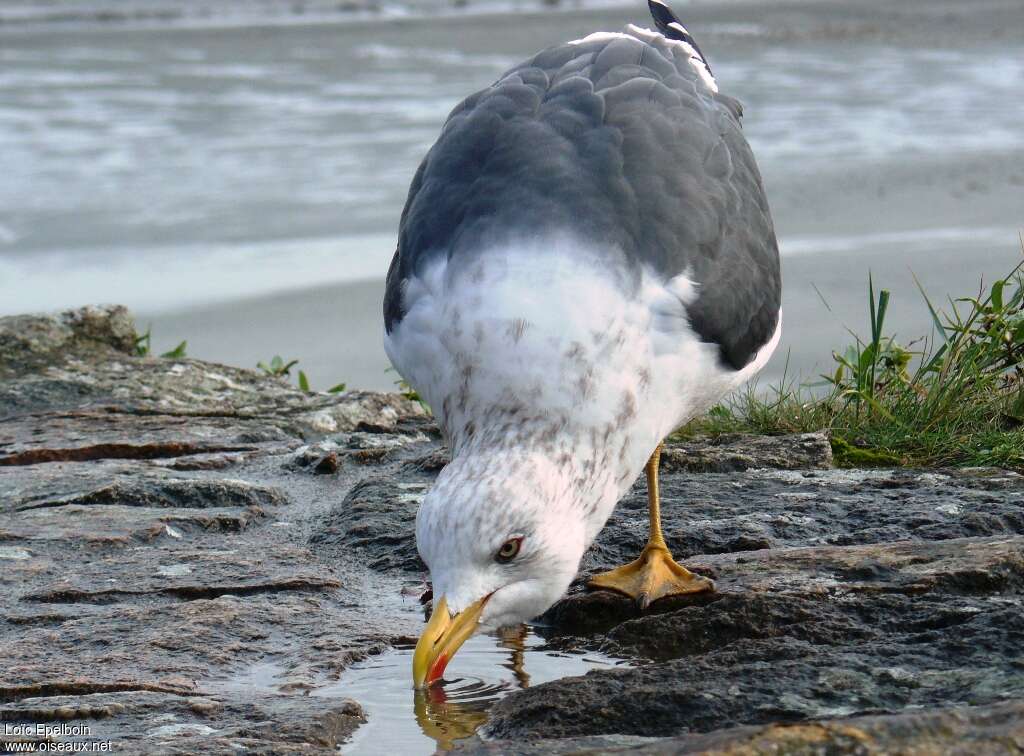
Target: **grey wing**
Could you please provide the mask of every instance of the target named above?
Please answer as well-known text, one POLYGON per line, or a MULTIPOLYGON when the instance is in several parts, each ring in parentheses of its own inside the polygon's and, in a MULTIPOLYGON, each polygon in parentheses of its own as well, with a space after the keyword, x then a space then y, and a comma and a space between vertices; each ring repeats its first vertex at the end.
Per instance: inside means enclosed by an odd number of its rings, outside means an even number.
POLYGON ((598 84, 607 106, 606 120, 623 135, 623 174, 630 187, 639 221, 631 253, 667 277, 682 274, 697 284, 698 297, 686 306, 693 328, 704 341, 718 344, 723 365, 739 370, 751 361, 760 347, 770 340, 777 324, 781 295, 781 279, 777 243, 758 167, 740 126, 740 103, 707 87, 686 47, 668 42, 651 44, 644 62, 662 74, 656 82, 640 75, 605 88, 598 84), (673 71, 666 74, 660 60, 671 62, 673 71))
POLYGON ((780 299, 780 277, 777 245, 758 169, 740 127, 739 103, 716 92, 693 61, 690 47, 632 26, 626 33, 550 48, 505 74, 495 85, 470 97, 454 111, 414 179, 401 222, 398 248, 388 279, 384 318, 389 331, 401 318, 402 283, 433 255, 473 255, 516 235, 566 232, 622 250, 633 268, 647 267, 666 279, 683 273, 697 284, 698 298, 686 305, 692 326, 703 340, 718 344, 723 364, 737 370, 749 363, 776 328, 780 299))

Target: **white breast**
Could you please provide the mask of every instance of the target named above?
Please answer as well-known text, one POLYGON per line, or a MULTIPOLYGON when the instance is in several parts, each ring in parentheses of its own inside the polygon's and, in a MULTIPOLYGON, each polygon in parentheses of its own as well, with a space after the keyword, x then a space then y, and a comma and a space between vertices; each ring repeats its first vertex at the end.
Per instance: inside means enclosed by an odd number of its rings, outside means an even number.
POLYGON ((406 315, 385 338, 385 349, 396 368, 430 405, 457 455, 469 447, 528 445, 547 444, 553 456, 572 457, 580 488, 590 490, 602 522, 639 473, 656 444, 677 427, 711 406, 762 368, 777 344, 780 328, 751 364, 739 372, 721 367, 717 345, 701 342, 690 326, 684 305, 696 296, 695 285, 683 276, 662 282, 652 271, 634 272, 611 251, 587 249, 569 238, 547 244, 491 251, 448 263, 442 255, 420 275, 408 281, 402 297, 406 315))

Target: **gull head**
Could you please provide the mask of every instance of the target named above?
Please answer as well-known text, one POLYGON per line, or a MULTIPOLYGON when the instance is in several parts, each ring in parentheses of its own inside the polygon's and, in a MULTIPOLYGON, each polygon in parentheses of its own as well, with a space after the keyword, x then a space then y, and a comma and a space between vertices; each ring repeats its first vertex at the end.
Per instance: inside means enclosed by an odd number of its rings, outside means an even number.
POLYGON ((475 454, 457 458, 442 471, 436 483, 424 499, 417 514, 416 533, 418 551, 430 570, 434 601, 433 614, 415 649, 413 674, 416 687, 425 687, 438 680, 457 649, 476 631, 520 624, 540 615, 562 596, 576 574, 586 544, 587 528, 583 511, 564 474, 544 455, 532 455, 511 450, 506 453, 475 454))

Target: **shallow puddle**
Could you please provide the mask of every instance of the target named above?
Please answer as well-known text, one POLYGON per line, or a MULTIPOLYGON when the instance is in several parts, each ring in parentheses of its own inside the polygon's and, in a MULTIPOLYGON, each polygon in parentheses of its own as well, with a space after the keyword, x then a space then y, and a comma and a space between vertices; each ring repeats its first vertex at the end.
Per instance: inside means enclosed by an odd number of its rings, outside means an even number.
POLYGON ((351 698, 361 703, 368 720, 340 750, 347 755, 391 753, 414 756, 450 749, 454 741, 472 736, 486 721, 492 704, 511 692, 563 677, 585 674, 589 669, 625 666, 626 662, 597 653, 575 654, 545 649, 543 640, 526 627, 497 633, 472 636, 448 665, 443 681, 426 691, 413 691, 411 678, 413 646, 395 648, 349 667, 337 680, 316 682, 289 675, 284 667, 274 662, 259 663, 227 679, 202 681, 200 686, 205 694, 271 698, 298 694, 324 699, 324 709, 330 708, 330 699, 351 698))
POLYGON ((392 650, 349 668, 338 682, 312 691, 313 696, 347 696, 359 701, 366 711, 368 722, 357 730, 352 740, 341 748, 344 754, 430 754, 437 749, 448 750, 454 741, 471 736, 487 719, 487 712, 496 701, 513 691, 562 677, 583 674, 590 669, 611 667, 624 662, 597 654, 575 655, 540 649, 544 641, 529 630, 472 636, 448 666, 443 683, 421 692, 413 691, 411 683, 412 647, 392 650))

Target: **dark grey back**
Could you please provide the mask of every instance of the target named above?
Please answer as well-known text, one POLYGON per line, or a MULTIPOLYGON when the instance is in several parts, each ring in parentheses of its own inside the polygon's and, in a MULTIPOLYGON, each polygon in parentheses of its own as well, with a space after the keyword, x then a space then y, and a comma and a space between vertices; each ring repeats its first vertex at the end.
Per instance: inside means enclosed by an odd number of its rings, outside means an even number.
POLYGON ((780 274, 777 244, 759 172, 740 127, 741 107, 737 101, 713 92, 700 78, 683 47, 658 36, 652 43, 631 35, 556 46, 511 69, 492 86, 467 98, 453 111, 412 182, 400 226, 398 248, 388 274, 384 313, 388 333, 403 319, 403 283, 439 254, 456 263, 525 238, 571 235, 609 253, 609 264, 626 265, 637 280, 644 265, 666 279, 684 273, 697 284, 698 297, 686 307, 693 327, 704 341, 718 344, 723 365, 740 370, 772 336, 780 305, 780 274))

